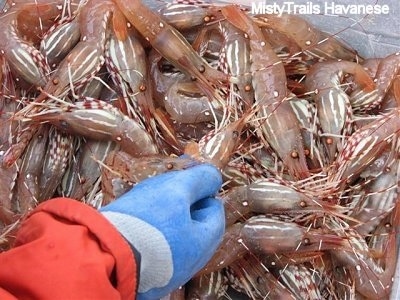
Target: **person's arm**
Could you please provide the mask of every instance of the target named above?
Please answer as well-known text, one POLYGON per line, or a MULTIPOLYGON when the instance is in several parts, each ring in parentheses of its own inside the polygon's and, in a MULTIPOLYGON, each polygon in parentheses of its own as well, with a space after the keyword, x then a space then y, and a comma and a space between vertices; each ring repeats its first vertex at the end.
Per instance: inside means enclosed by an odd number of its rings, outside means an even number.
POLYGON ((138 268, 129 244, 123 239, 118 231, 96 210, 84 204, 74 200, 62 198, 46 201, 34 210, 23 223, 17 234, 14 248, 0 255, 0 299, 134 299, 137 286, 137 272, 138 268))
POLYGON ((223 204, 213 197, 221 187, 222 181, 221 175, 217 169, 209 165, 201 165, 182 171, 175 171, 148 179, 138 184, 131 190, 99 211, 72 199, 60 198, 47 201, 37 207, 27 218, 18 231, 14 248, 0 255, 0 299, 135 299, 159 299, 185 283, 206 264, 213 254, 221 241, 225 226, 223 204))

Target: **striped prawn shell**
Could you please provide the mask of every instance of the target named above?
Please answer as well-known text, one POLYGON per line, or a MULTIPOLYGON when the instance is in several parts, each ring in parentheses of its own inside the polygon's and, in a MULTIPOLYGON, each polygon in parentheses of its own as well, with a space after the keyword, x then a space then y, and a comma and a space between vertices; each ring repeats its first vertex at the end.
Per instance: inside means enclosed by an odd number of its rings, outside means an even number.
POLYGON ((380 106, 382 103, 395 78, 398 74, 400 69, 400 52, 396 52, 380 60, 374 79, 376 85, 376 89, 368 92, 361 90, 357 90, 351 94, 350 100, 353 107, 362 112, 370 111, 380 106))
POLYGON ((232 160, 228 162, 228 163, 224 170, 222 170, 223 177, 225 178, 224 182, 229 182, 229 186, 240 186, 248 184, 257 180, 263 178, 264 175, 263 170, 258 169, 257 167, 248 162, 244 161, 238 162, 232 160))
POLYGON ((200 275, 193 278, 191 280, 186 286, 187 295, 186 299, 191 300, 214 300, 222 298, 226 292, 228 288, 228 279, 225 275, 225 271, 221 270, 220 271, 212 272, 208 274, 200 275))
POLYGON ((254 91, 252 87, 252 81, 253 77, 251 71, 250 47, 249 40, 245 34, 229 23, 225 22, 220 24, 220 30, 224 38, 223 49, 225 63, 230 76, 230 81, 236 85, 239 91, 240 97, 248 109, 251 106, 254 100, 254 91))
POLYGON ((350 228, 344 229, 342 224, 328 224, 333 221, 331 219, 326 225, 334 227, 337 233, 346 237, 347 249, 337 249, 330 252, 336 266, 344 266, 348 272, 357 292, 358 292, 368 299, 377 299, 389 297, 393 281, 393 277, 396 270, 396 265, 394 262, 398 256, 399 231, 398 233, 400 218, 400 205, 398 202, 393 210, 393 213, 390 225, 391 229, 388 236, 384 251, 382 252, 384 263, 376 261, 373 253, 366 242, 365 238, 350 228))
POLYGON ((113 80, 123 93, 136 94, 138 93, 146 87, 147 72, 146 57, 144 49, 137 37, 134 34, 133 29, 129 29, 126 40, 119 40, 113 33, 107 41, 105 56, 107 68, 113 79, 113 80))
MULTIPOLYGON (((110 104, 106 102, 101 100, 91 99, 85 99, 87 100, 77 102, 68 106, 62 107, 57 108, 56 111, 62 111, 66 113, 71 113, 72 116, 76 115, 77 120, 81 119, 83 123, 84 122, 88 123, 84 125, 88 125, 92 124, 100 126, 109 127, 108 130, 98 130, 99 134, 104 134, 110 136, 112 131, 114 131, 117 126, 116 122, 125 117, 119 109, 110 104), (98 120, 94 119, 97 114, 98 116, 98 120)), ((88 127, 89 131, 97 132, 95 128, 91 129, 92 125, 88 127)), ((85 129, 80 124, 76 124, 77 128, 85 129)))
MULTIPOLYGON (((353 92, 350 96, 350 101, 351 105, 356 112, 365 112, 375 108, 379 106, 382 102, 384 97, 382 97, 377 89, 374 89, 374 90, 370 92, 366 92, 362 90, 360 90, 353 92)), ((386 95, 386 92, 383 94, 386 95)))
MULTIPOLYGON (((305 158, 304 147, 300 131, 300 127, 292 108, 286 100, 287 92, 287 83, 286 74, 282 62, 275 53, 271 46, 265 38, 261 30, 250 16, 247 15, 237 7, 233 6, 227 6, 222 8, 222 12, 234 26, 245 32, 249 38, 249 42, 252 58, 250 69, 252 74, 252 85, 254 92, 254 97, 259 107, 257 112, 257 116, 260 120, 261 133, 289 169, 289 173, 296 178, 304 178, 308 177, 309 173, 305 158)), ((249 101, 250 106, 253 103, 249 101)))
POLYGON ((322 136, 323 136, 322 140, 325 145, 328 158, 330 162, 334 161, 337 151, 343 149, 344 137, 350 135, 351 130, 352 110, 348 96, 341 88, 331 88, 333 89, 319 91, 317 96, 319 100, 316 103, 317 110, 321 126, 323 132, 322 136))
POLYGON ((182 30, 191 29, 197 26, 204 25, 209 20, 213 17, 210 13, 210 11, 206 8, 212 4, 204 2, 196 1, 199 3, 184 3, 184 1, 173 1, 173 3, 165 3, 165 5, 158 10, 162 18, 175 28, 182 30))
MULTIPOLYGON (((93 113, 103 113, 97 109, 99 109, 108 112, 111 123, 105 124, 114 127, 114 130, 111 130, 111 139, 119 144, 123 150, 134 156, 159 154, 159 151, 154 142, 153 139, 149 133, 140 123, 133 119, 126 116, 113 106, 102 101, 86 101, 83 106, 94 108, 93 113)), ((100 124, 100 131, 102 131, 102 127, 100 124)), ((81 111, 84 115, 85 111, 81 111)))
POLYGON ((383 172, 368 184, 366 191, 366 195, 362 197, 360 201, 356 201, 351 216, 362 222, 355 227, 360 234, 367 235, 375 230, 375 229, 384 218, 391 212, 397 201, 399 193, 397 186, 400 174, 400 165, 398 160, 393 160, 393 164, 388 164, 383 172))
MULTIPOLYGON (((267 217, 263 215, 258 215, 249 219, 244 223, 240 233, 242 241, 251 252, 268 254, 297 252, 301 253, 313 251, 322 251, 334 248, 342 244, 343 238, 333 234, 324 232, 318 229, 312 229, 290 222, 277 220, 272 217, 267 217)), ((274 216, 281 216, 281 214, 274 216)))
MULTIPOLYGON (((385 217, 381 219, 381 221, 375 226, 373 230, 374 234, 372 234, 368 241, 368 245, 371 250, 384 253, 388 246, 388 242, 390 241, 390 236, 397 230, 394 226, 396 222, 396 218, 398 218, 398 212, 396 212, 396 208, 397 202, 391 209, 387 210, 384 214, 385 217)), ((375 260, 378 266, 385 269, 386 259, 384 256, 378 258, 375 260)))
POLYGON ((46 154, 49 131, 49 127, 46 125, 41 125, 36 133, 33 137, 28 146, 23 157, 21 165, 19 169, 19 175, 17 181, 17 191, 20 213, 24 213, 33 208, 37 205, 40 191, 39 186, 39 180, 41 176, 43 163, 46 154))
MULTIPOLYGON (((15 160, 5 167, 4 166, 4 157, 7 149, 13 141, 14 131, 15 130, 14 125, 11 119, 7 117, 5 113, 10 112, 14 113, 17 105, 16 100, 9 103, 1 103, 6 101, 3 97, 0 97, 0 103, 2 104, 2 109, 3 114, 0 114, 0 162, 3 164, 0 168, 0 195, 2 195, 0 206, 0 226, 1 228, 1 223, 6 224, 12 223, 14 215, 13 208, 13 199, 15 196, 15 190, 19 166, 15 160)), ((3 65, 2 69, 7 71, 7 65, 3 65)))
MULTIPOLYGON (((71 89, 71 87, 78 88, 86 84, 98 73, 105 61, 104 55, 105 51, 105 46, 109 33, 108 24, 112 14, 112 7, 105 6, 95 14, 91 14, 92 7, 87 3, 78 17, 80 36, 80 40, 64 59, 61 62, 59 66, 53 74, 44 88, 45 93, 57 96, 62 96, 68 93, 71 89), (95 31, 91 29, 91 26, 99 26, 95 31)), ((97 4, 102 5, 103 1, 97 4)))
POLYGON ((330 180, 339 182, 343 180, 350 182, 359 174, 385 150, 392 142, 398 138, 400 128, 399 109, 394 109, 391 113, 380 117, 376 120, 359 129, 349 137, 343 149, 339 154, 331 173, 333 175, 330 180))
POLYGON ((165 58, 176 67, 189 76, 195 78, 200 89, 211 99, 215 99, 223 102, 222 96, 219 94, 219 90, 216 86, 227 81, 227 76, 221 72, 212 68, 192 47, 180 32, 166 22, 156 13, 152 11, 141 1, 136 1, 114 0, 117 5, 128 20, 155 49, 165 58))
POLYGON ((348 48, 342 43, 333 37, 321 31, 299 16, 294 14, 277 15, 269 14, 266 17, 262 15, 256 17, 259 24, 278 31, 288 36, 301 48, 303 53, 307 54, 315 58, 319 61, 334 60, 340 59, 352 61, 356 59, 361 59, 354 50, 348 48))
POLYGON ((200 153, 203 159, 212 163, 219 168, 222 169, 225 167, 234 151, 239 141, 240 136, 240 132, 243 126, 236 122, 241 120, 239 120, 234 123, 228 124, 226 127, 219 130, 212 131, 200 140, 199 147, 200 153))
POLYGON ((70 135, 57 130, 53 128, 49 135, 49 139, 48 150, 46 154, 42 170, 39 181, 39 186, 40 192, 38 198, 39 201, 43 201, 52 197, 57 187, 61 182, 62 178, 69 163, 73 149, 73 137, 70 135))
POLYGON ((308 166, 307 166, 303 140, 301 133, 301 128, 298 120, 291 106, 288 101, 282 101, 273 108, 272 105, 262 105, 257 115, 260 119, 260 133, 276 153, 282 160, 290 175, 294 178, 307 178, 309 174, 308 166))
MULTIPOLYGON (((14 203, 13 199, 15 198, 16 192, 15 194, 16 183, 18 175, 18 166, 16 162, 7 168, 0 168, 0 182, 1 180, 0 188, 0 192, 2 196, 0 204, 0 228, 2 224, 7 225, 12 223, 14 218, 14 203)), ((2 153, 5 151, 0 151, 0 160, 2 157, 2 153)))
POLYGON ((341 208, 338 206, 330 206, 325 203, 312 198, 290 186, 289 182, 281 180, 281 181, 269 179, 263 179, 252 183, 246 187, 247 190, 245 194, 246 198, 242 199, 248 203, 242 203, 243 205, 247 204, 253 213, 267 214, 280 212, 290 214, 297 214, 308 211, 324 211, 328 209, 335 210, 341 208))
POLYGON ((158 154, 158 150, 150 134, 136 121, 126 116, 118 109, 104 101, 92 99, 65 106, 51 108, 37 114, 27 115, 26 117, 36 122, 49 122, 65 132, 72 134, 79 135, 92 139, 111 141, 118 143, 123 150, 134 156, 158 154))
POLYGON ((49 65, 53 68, 55 68, 59 62, 63 59, 78 42, 80 37, 79 23, 76 17, 67 17, 62 19, 53 25, 45 35, 41 41, 40 50, 46 59, 49 65))
POLYGON ((11 69, 15 74, 16 79, 20 78, 30 84, 43 87, 47 81, 47 77, 50 72, 50 68, 48 66, 44 56, 34 47, 20 38, 17 33, 16 28, 16 22, 14 19, 8 20, 8 16, 3 16, 2 22, 6 22, 0 34, 0 55, 5 57, 11 69))
POLYGON ((266 267, 261 258, 257 257, 252 254, 248 254, 225 269, 231 287, 240 292, 248 295, 252 299, 296 299, 293 295, 274 275, 269 268, 266 267))
POLYGON ((314 168, 322 166, 325 162, 325 155, 323 147, 319 138, 319 136, 322 132, 321 131, 321 126, 319 120, 317 116, 317 111, 315 106, 312 102, 295 97, 289 101, 298 120, 300 124, 300 128, 306 152, 308 151, 306 156, 309 163, 311 163, 314 168))
POLYGON ((60 193, 61 195, 75 199, 82 199, 101 175, 100 163, 104 161, 109 152, 115 147, 115 143, 111 142, 112 141, 81 140, 77 152, 73 157, 64 175, 60 188, 60 193))
POLYGON ((26 125, 23 125, 21 129, 19 129, 17 135, 16 142, 10 145, 8 149, 5 152, 2 159, 2 167, 9 167, 17 161, 21 156, 25 150, 26 147, 29 143, 31 139, 36 132, 38 128, 38 124, 30 124, 26 125))
POLYGON ((313 98, 315 102, 318 116, 323 134, 322 142, 324 143, 330 164, 335 160, 337 152, 342 150, 345 136, 350 135, 352 128, 352 109, 349 97, 340 85, 345 73, 354 73, 360 70, 360 66, 354 63, 338 61, 338 62, 317 63, 311 68, 305 83, 308 90, 314 92, 313 98))
POLYGON ((281 281, 286 285, 293 295, 297 295, 300 299, 304 299, 315 300, 323 299, 318 288, 318 284, 315 280, 319 280, 308 268, 301 264, 299 265, 288 265, 279 272, 279 277, 281 281))
POLYGON ((104 58, 101 49, 96 46, 91 45, 84 42, 79 42, 62 62, 44 89, 46 92, 55 96, 61 96, 67 94, 70 90, 71 86, 78 88, 89 82, 99 71, 104 63, 104 58))

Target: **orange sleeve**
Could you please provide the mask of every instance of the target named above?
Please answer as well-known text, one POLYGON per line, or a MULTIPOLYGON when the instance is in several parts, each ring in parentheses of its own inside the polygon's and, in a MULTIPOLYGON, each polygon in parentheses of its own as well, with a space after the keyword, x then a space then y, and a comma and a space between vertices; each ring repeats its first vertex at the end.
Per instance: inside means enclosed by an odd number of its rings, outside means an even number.
POLYGON ((129 245, 115 228, 96 210, 75 200, 63 198, 58 198, 41 203, 24 221, 17 234, 14 248, 0 254, 0 299, 135 299, 137 286, 137 267, 133 252, 129 245))

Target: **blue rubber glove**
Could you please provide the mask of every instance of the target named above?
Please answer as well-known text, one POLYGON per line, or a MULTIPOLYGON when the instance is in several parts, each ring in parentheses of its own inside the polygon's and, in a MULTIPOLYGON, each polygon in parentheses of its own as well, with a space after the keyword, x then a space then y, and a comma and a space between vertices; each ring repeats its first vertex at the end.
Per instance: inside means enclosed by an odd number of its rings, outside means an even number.
POLYGON ((188 281, 192 276, 204 266, 216 250, 222 239, 225 225, 224 210, 221 202, 213 197, 221 187, 222 181, 219 171, 211 165, 199 165, 186 170, 170 172, 148 179, 138 184, 131 190, 110 204, 100 209, 101 213, 115 226, 128 241, 141 255, 139 288, 137 299, 159 299, 188 281))

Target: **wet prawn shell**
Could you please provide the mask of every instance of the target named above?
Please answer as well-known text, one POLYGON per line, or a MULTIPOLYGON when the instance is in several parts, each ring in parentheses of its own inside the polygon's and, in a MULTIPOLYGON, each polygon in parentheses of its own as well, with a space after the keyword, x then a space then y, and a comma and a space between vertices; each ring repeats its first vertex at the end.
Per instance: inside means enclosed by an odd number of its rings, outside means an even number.
POLYGON ((319 205, 314 204, 312 200, 290 188, 277 183, 265 181, 260 181, 250 185, 247 194, 247 198, 251 204, 253 212, 266 213, 277 211, 292 211, 294 210, 299 211, 309 206, 313 207, 315 209, 319 208, 319 205))
POLYGON ((41 53, 47 58, 48 63, 51 67, 55 67, 71 50, 78 42, 80 38, 79 24, 76 19, 68 20, 50 29, 50 32, 42 39, 40 49, 41 53))
POLYGON ((172 119, 181 123, 190 124, 198 123, 203 122, 209 122, 213 121, 213 116, 211 112, 211 104, 207 96, 202 95, 197 91, 198 94, 191 97, 185 93, 179 88, 185 84, 177 81, 169 88, 164 99, 164 105, 166 110, 170 115, 172 119))
POLYGON ((245 242, 253 248, 266 253, 275 253, 279 248, 279 252, 292 251, 302 242, 304 236, 305 230, 302 229, 297 225, 293 223, 287 223, 281 222, 262 216, 256 216, 258 217, 253 217, 247 221, 240 234, 244 237, 245 242))

